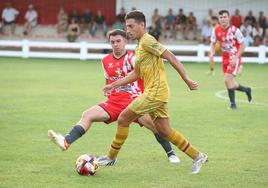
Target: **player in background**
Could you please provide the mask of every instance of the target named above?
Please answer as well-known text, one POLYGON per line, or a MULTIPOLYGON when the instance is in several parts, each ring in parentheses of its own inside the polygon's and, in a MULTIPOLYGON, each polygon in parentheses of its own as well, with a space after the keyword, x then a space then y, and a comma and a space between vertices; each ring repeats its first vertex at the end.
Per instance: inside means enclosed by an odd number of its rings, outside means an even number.
MULTIPOLYGON (((81 118, 79 122, 72 128, 68 134, 64 137, 58 134, 51 130, 48 131, 48 135, 54 143, 60 147, 63 151, 68 149, 70 145, 84 134, 91 126, 92 122, 104 122, 109 124, 117 120, 119 114, 138 96, 142 94, 143 88, 143 84, 141 81, 135 82, 119 87, 115 90, 110 93, 108 100, 92 107, 88 109, 83 113, 81 118)), ((104 75, 106 79, 106 84, 110 84, 119 79, 124 78, 127 74, 133 70, 134 53, 130 51, 127 51, 125 47, 127 43, 126 32, 121 30, 113 30, 109 32, 108 36, 113 52, 109 54, 102 59, 102 63, 104 71, 104 75)), ((154 134, 157 140, 161 145, 167 154, 168 158, 171 163, 179 163, 180 161, 178 157, 174 153, 169 142, 158 134, 154 127, 153 122, 148 114, 138 118, 136 122, 152 131, 154 134)))
POLYGON ((219 26, 215 27, 212 34, 210 48, 211 46, 210 55, 210 70, 213 71, 213 63, 214 63, 213 59, 215 52, 215 45, 217 41, 220 42, 222 54, 222 68, 224 75, 224 82, 227 89, 228 94, 230 101, 230 109, 236 109, 237 107, 235 101, 235 90, 243 92, 247 95, 248 101, 251 102, 252 100, 251 89, 250 87, 246 87, 236 82, 235 78, 238 72, 241 72, 240 68, 241 64, 241 57, 243 52, 245 48, 244 38, 240 30, 234 26, 230 24, 230 19, 228 10, 220 10, 219 13, 219 26))
POLYGON ((128 136, 129 132, 129 126, 131 122, 145 114, 150 114, 150 115, 154 121, 155 128, 161 136, 166 138, 179 149, 193 159, 192 172, 194 174, 199 173, 202 166, 208 159, 207 155, 200 152, 189 143, 182 134, 170 127, 169 122, 169 118, 167 106, 169 95, 169 89, 165 73, 165 66, 162 58, 167 59, 191 90, 195 90, 198 88, 198 84, 189 78, 183 66, 173 53, 172 53, 163 46, 152 36, 147 33, 146 28, 146 22, 144 14, 139 11, 132 11, 127 14, 125 18, 128 37, 134 40, 139 40, 135 50, 135 63, 133 71, 125 77, 105 86, 103 90, 105 95, 109 95, 110 92, 119 87, 137 80, 142 79, 144 83, 144 90, 143 94, 136 98, 120 115, 117 122, 118 124, 116 134, 107 156, 102 156, 98 158, 99 165, 113 165, 121 148, 128 136))

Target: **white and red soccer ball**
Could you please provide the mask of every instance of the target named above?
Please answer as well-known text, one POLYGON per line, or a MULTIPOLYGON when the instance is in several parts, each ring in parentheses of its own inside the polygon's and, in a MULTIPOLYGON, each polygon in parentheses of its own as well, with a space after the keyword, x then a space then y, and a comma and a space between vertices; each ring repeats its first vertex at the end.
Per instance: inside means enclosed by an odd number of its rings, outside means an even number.
POLYGON ((79 156, 76 162, 75 167, 75 168, 78 173, 79 174, 83 176, 93 176, 96 172, 98 168, 98 165, 95 159, 95 157, 89 154, 84 154, 80 156, 79 156))

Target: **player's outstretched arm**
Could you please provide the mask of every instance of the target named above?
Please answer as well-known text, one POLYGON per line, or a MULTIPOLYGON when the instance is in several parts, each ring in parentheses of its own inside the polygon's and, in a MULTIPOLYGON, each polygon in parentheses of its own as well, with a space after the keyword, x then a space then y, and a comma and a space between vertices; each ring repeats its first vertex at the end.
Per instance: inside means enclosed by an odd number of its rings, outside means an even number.
POLYGON ((136 70, 134 68, 134 70, 127 75, 127 76, 112 83, 107 85, 103 88, 103 91, 105 96, 109 96, 112 90, 117 87, 131 83, 135 81, 139 78, 139 76, 136 70))
POLYGON ((198 83, 190 79, 187 74, 185 69, 184 69, 183 65, 175 56, 175 55, 168 50, 165 50, 161 56, 163 58, 169 61, 169 62, 172 66, 180 75, 182 79, 183 79, 190 89, 191 90, 197 90, 198 88, 198 83))

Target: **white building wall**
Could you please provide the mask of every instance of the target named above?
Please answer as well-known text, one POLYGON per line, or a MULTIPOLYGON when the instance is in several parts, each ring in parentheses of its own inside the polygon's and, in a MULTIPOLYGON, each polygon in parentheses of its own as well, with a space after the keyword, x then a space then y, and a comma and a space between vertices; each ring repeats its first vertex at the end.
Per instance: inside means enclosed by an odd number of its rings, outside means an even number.
POLYGON ((173 14, 177 16, 179 8, 183 8, 185 13, 187 16, 190 11, 194 12, 194 13, 197 18, 199 26, 206 16, 209 8, 211 8, 216 15, 220 9, 225 9, 229 10, 230 14, 232 15, 237 7, 240 11, 241 15, 245 16, 249 10, 253 11, 254 16, 258 17, 260 11, 262 10, 268 18, 268 0, 117 0, 116 5, 116 13, 119 13, 121 7, 125 7, 127 11, 130 11, 132 7, 136 7, 139 10, 143 11, 146 16, 147 25, 149 26, 151 22, 151 17, 155 8, 158 8, 161 15, 164 16, 166 15, 169 8, 173 8, 173 14))

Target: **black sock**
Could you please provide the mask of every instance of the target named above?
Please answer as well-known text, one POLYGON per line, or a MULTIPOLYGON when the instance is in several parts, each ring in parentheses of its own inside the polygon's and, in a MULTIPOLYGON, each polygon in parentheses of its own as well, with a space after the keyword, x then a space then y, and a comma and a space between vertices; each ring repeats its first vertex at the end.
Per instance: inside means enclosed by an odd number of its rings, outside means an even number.
POLYGON ((157 132, 156 134, 154 134, 156 139, 161 145, 167 154, 168 157, 172 155, 174 155, 174 153, 170 144, 169 141, 160 136, 157 132))
POLYGON ((226 89, 228 90, 228 94, 230 101, 231 104, 235 104, 235 90, 233 89, 226 89))
POLYGON ((248 92, 249 91, 249 87, 241 86, 243 85, 239 84, 238 88, 235 89, 242 92, 248 92))
POLYGON ((82 136, 85 132, 84 128, 80 125, 75 125, 77 126, 74 126, 70 132, 65 136, 65 138, 68 144, 72 144, 73 142, 82 136))

